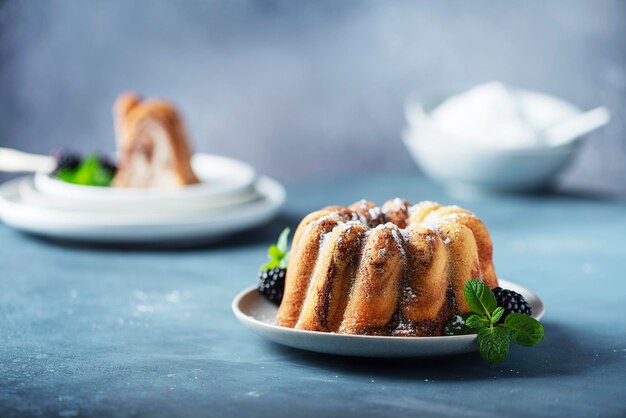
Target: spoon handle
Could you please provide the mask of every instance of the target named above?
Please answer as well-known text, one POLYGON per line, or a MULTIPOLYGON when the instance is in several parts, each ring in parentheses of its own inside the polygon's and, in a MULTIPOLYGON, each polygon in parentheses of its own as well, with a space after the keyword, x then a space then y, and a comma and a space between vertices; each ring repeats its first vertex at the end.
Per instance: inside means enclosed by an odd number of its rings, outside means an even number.
POLYGON ((561 144, 579 139, 586 134, 607 124, 610 119, 610 113, 606 107, 599 107, 583 113, 571 119, 561 123, 545 131, 545 136, 549 139, 551 144, 561 144))
POLYGON ((13 149, 0 147, 0 171, 9 172, 25 172, 48 171, 52 171, 56 165, 55 159, 50 156, 27 153, 13 149))

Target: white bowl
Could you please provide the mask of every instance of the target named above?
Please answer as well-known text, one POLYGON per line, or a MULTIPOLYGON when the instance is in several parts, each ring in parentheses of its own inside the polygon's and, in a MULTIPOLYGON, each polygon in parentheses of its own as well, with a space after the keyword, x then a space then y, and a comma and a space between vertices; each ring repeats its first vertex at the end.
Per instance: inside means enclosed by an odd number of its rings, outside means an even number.
POLYGON ((504 150, 476 148, 441 141, 423 140, 416 138, 415 132, 407 131, 403 136, 404 143, 414 160, 427 176, 451 188, 478 191, 528 191, 541 189, 549 185, 555 177, 567 164, 581 142, 576 142, 557 147, 521 150, 504 150))
MULTIPOLYGON (((439 94, 437 98, 427 94, 419 98, 413 96, 408 99, 405 105, 405 111, 409 124, 402 137, 403 141, 414 160, 427 176, 455 190, 484 191, 527 191, 536 190, 549 186, 559 172, 564 168, 580 145, 582 137, 562 145, 508 149, 502 149, 481 147, 473 144, 480 141, 474 141, 469 137, 465 140, 453 139, 434 127, 430 120, 429 112, 449 96, 462 90, 449 91, 446 95, 439 94)), ((582 112, 579 108, 560 99, 540 93, 524 90, 517 90, 519 94, 559 105, 569 117, 582 112)))

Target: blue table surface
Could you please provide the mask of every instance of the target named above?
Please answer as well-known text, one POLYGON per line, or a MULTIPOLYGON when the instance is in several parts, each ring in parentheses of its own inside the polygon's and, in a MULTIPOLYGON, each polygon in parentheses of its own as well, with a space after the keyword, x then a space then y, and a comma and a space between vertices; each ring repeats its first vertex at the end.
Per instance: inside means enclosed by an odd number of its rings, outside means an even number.
POLYGON ((212 416, 221 417, 330 416, 355 417, 384 416, 485 417, 496 416, 626 416, 626 278, 620 264, 626 260, 626 204, 622 201, 572 195, 502 196, 473 201, 453 199, 418 175, 374 175, 366 177, 291 185, 284 213, 269 225, 206 247, 167 249, 98 247, 51 242, 26 236, 0 225, 0 416, 24 415, 81 416, 212 416), (328 204, 345 204, 363 198, 380 202, 399 195, 414 201, 427 199, 459 204, 476 212, 487 224, 494 242, 496 268, 500 276, 535 290, 546 303, 545 340, 535 348, 512 347, 508 360, 501 366, 486 366, 477 354, 415 360, 379 360, 328 356, 290 349, 263 340, 240 325, 230 311, 233 295, 254 283, 258 267, 264 261, 266 248, 285 225, 295 226, 303 214, 328 204))

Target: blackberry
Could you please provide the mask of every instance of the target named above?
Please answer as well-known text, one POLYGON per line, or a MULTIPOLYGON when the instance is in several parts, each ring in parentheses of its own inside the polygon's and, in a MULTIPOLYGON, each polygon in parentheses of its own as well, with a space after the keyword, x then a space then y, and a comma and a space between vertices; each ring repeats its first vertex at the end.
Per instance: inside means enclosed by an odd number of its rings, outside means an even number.
POLYGON ((108 156, 104 155, 98 155, 98 160, 100 164, 104 169, 113 173, 117 172, 117 167, 116 165, 108 156))
POLYGON ((80 154, 74 152, 66 151, 58 151, 52 154, 56 161, 57 165, 53 173, 56 174, 63 170, 75 170, 81 164, 82 158, 80 154))
POLYGON ((502 289, 501 287, 497 287, 492 289, 497 301, 497 305, 504 308, 504 313, 499 322, 503 322, 506 317, 511 313, 521 313, 532 317, 532 307, 527 303, 522 295, 509 289, 502 289))
POLYGON ((269 261, 260 268, 261 273, 258 278, 258 290, 268 299, 279 306, 283 297, 285 283, 286 269, 289 255, 288 246, 288 236, 291 229, 285 228, 281 233, 276 244, 269 247, 268 252, 269 261))
POLYGON ((283 296, 285 283, 286 269, 277 267, 277 268, 268 269, 261 272, 258 279, 258 289, 267 299, 280 306, 283 296))

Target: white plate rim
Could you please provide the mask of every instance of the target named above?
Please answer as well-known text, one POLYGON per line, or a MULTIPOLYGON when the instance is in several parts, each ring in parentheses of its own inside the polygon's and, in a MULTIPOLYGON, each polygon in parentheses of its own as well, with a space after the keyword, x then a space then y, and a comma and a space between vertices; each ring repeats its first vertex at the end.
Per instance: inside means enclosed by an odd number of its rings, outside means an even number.
MULTIPOLYGON (((275 343, 292 347, 307 351, 320 352, 338 355, 353 355, 367 357, 382 357, 376 354, 369 355, 359 354, 334 353, 329 351, 304 348, 300 346, 290 345, 271 339, 257 331, 257 327, 268 333, 275 333, 290 334, 297 338, 298 336, 307 337, 316 337, 320 339, 342 341, 350 341, 355 344, 370 342, 384 342, 396 345, 417 345, 425 343, 444 342, 472 343, 476 338, 476 334, 454 336, 411 337, 395 336, 354 335, 302 330, 279 326, 258 319, 245 313, 240 307, 242 300, 253 292, 257 292, 257 286, 250 286, 239 292, 232 300, 231 308, 236 318, 247 328, 256 334, 275 343)), ((499 278, 499 285, 504 288, 511 289, 530 296, 535 300, 533 318, 539 320, 545 315, 545 305, 536 293, 521 285, 499 278)), ((422 355, 414 354, 393 354, 388 357, 422 357, 422 355)), ((458 352, 467 352, 466 349, 458 352)), ((269 305, 271 302, 266 301, 269 305)))

